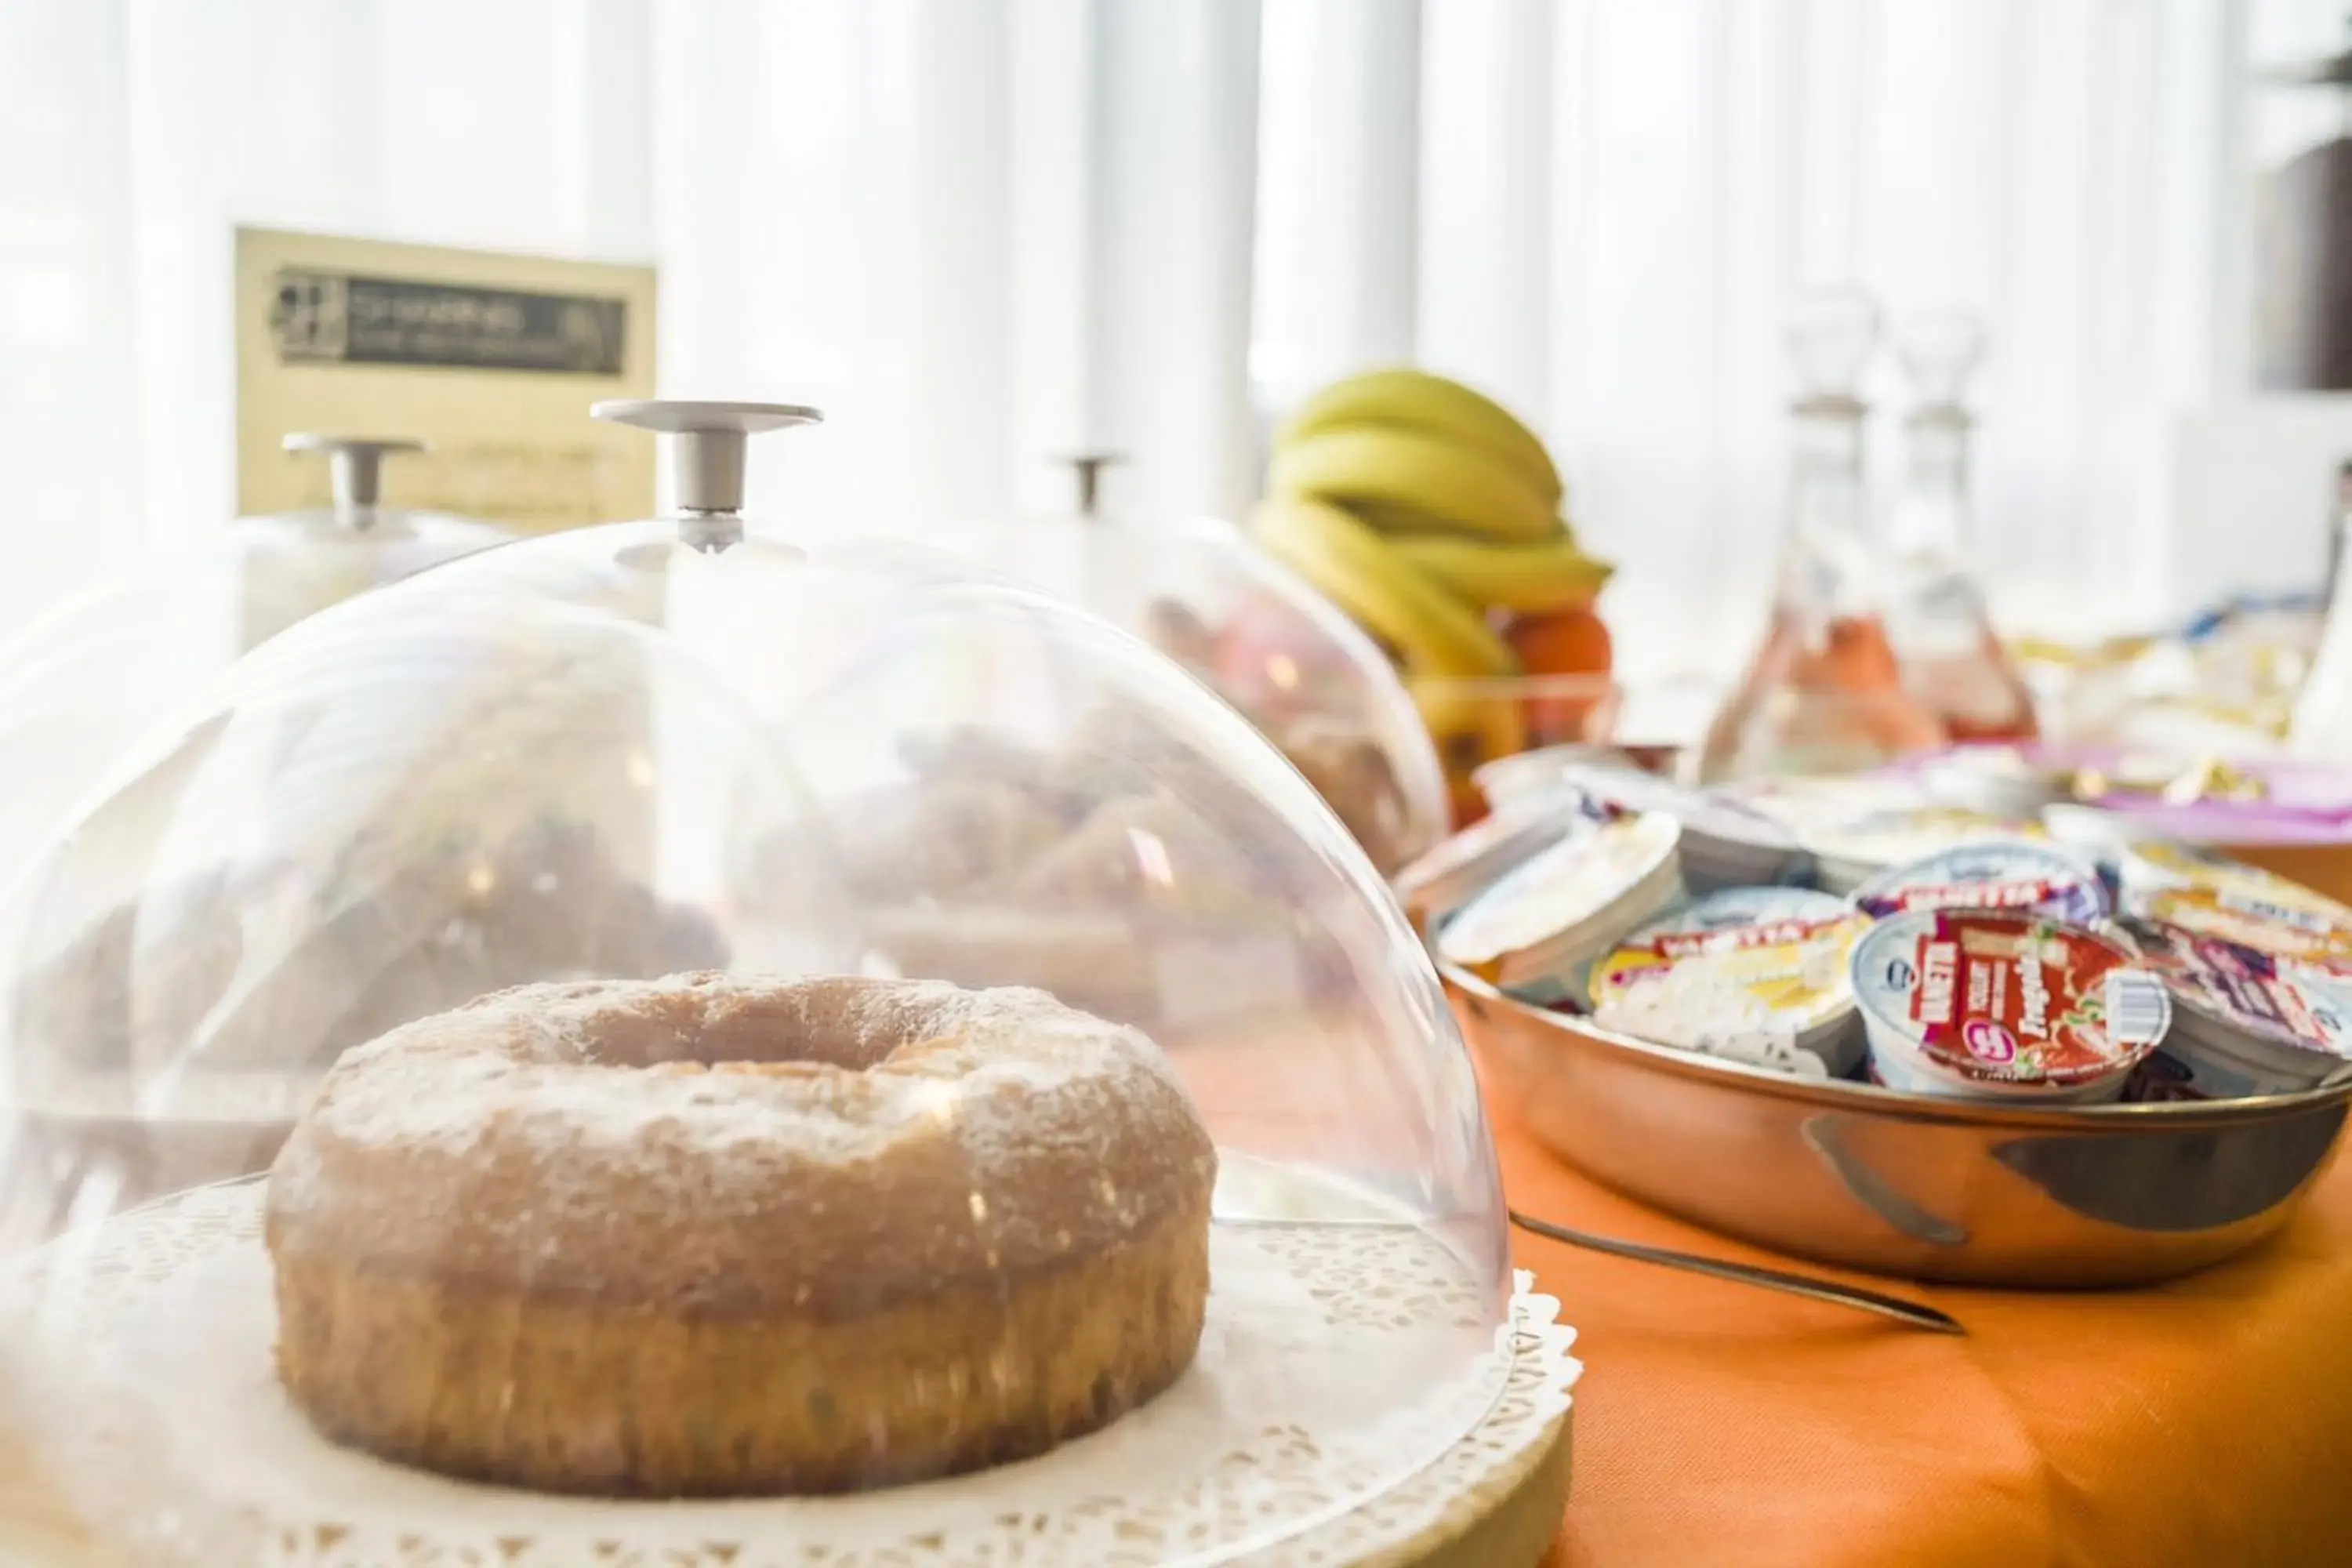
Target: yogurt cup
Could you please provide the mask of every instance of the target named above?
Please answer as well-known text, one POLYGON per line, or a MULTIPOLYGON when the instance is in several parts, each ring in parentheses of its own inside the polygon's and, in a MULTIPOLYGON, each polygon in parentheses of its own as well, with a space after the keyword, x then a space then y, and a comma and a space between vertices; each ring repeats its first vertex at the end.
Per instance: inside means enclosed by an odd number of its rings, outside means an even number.
POLYGON ((1741 804, 1786 826, 1814 859, 1813 880, 1824 890, 1847 895, 1882 871, 1965 843, 2008 837, 2044 837, 2039 823, 2008 819, 1978 810, 1937 802, 1916 779, 1887 774, 1857 778, 1776 780, 1743 786, 1730 792, 1741 804))
POLYGON ((1435 942, 1438 955, 1527 1000, 1581 1007, 1589 966, 1626 932, 1654 918, 1684 897, 1678 858, 1679 823, 1664 813, 1617 814, 1593 829, 1551 845, 1504 875, 1442 924, 1435 942))
POLYGON ((1689 788, 1626 763, 1582 761, 1557 763, 1551 775, 1597 801, 1622 810, 1661 812, 1675 816, 1682 827, 1679 850, 1685 884, 1695 892, 1810 882, 1812 860, 1788 826, 1728 794, 1689 788))
POLYGON ((1916 782, 1898 777, 1873 775, 1832 777, 1779 777, 1747 781, 1719 787, 1717 793, 1785 826, 1801 840, 1816 830, 1832 830, 1841 823, 1892 811, 1931 806, 1936 803, 1916 782))
POLYGON ((1644 1040, 1810 1077, 1842 1076, 1858 1064, 1864 1046, 1848 970, 1852 951, 1867 925, 1866 919, 1832 895, 1785 888, 1751 888, 1715 892, 1651 922, 1619 942, 1592 970, 1587 989, 1594 1020, 1601 1026, 1644 1040))
POLYGON ((2174 1001, 2174 1024, 2160 1053, 2171 1067, 2163 1098, 2224 1099, 2291 1092, 2320 1087, 2352 1075, 2352 977, 2162 922, 2132 920, 2124 929, 2140 950, 2142 963, 2163 979, 2174 1001))
POLYGON ((2193 1072, 2172 1055, 2168 1045, 2149 1055, 2135 1069, 2121 1098, 2128 1103, 2149 1103, 2201 1101, 2214 1097, 2197 1090, 2193 1072))
POLYGON ((1962 744, 1920 761, 1911 771, 1936 801, 2004 818, 2031 819, 2053 804, 2066 800, 2067 794, 2062 772, 2011 745, 1962 744))
POLYGON ((1392 884, 1401 902, 1420 921, 1429 910, 1455 910, 1522 861, 1567 838, 1594 831, 1601 819, 1588 810, 1584 797, 1563 784, 1547 793, 1519 795, 1476 823, 1440 842, 1398 873, 1392 884))
POLYGON ((2011 820, 1961 807, 1935 805, 1895 807, 1819 826, 1800 835, 1801 840, 1816 858, 1816 878, 1822 889, 1847 895, 1888 869, 1967 845, 2020 839, 2042 839, 2048 836, 2038 823, 2011 820))
POLYGON ((1577 742, 1540 747, 1489 760, 1472 770, 1471 778, 1493 811, 1502 811, 1517 801, 1541 796, 1569 784, 1570 772, 1588 769, 1638 773, 1642 772, 1622 752, 1611 745, 1577 742))
POLYGON ((2198 847, 2146 840, 2123 847, 2118 857, 2125 911, 2137 919, 2303 963, 2352 973, 2352 909, 2284 878, 2198 847))
POLYGON ((1915 1092, 1990 1100, 2090 1104, 2119 1098, 2137 1066, 2165 1036, 2171 1012, 2166 986, 2116 937, 2023 912, 1942 910, 1897 914, 1874 924, 1853 949, 1853 984, 1867 1032, 1872 1065, 1883 1083, 1915 1092))
POLYGON ((2091 806, 2063 802, 2044 809, 2041 818, 2053 841, 2095 868, 2105 886, 2111 908, 2122 908, 2122 855, 2137 836, 2125 817, 2091 806))
POLYGON ((1959 846, 1880 873, 1854 891, 1853 905, 1874 919, 1919 910, 1948 909, 2012 910, 2040 913, 2067 923, 2095 927, 2114 912, 2109 892, 2095 868, 2053 844, 2015 837, 1959 846))

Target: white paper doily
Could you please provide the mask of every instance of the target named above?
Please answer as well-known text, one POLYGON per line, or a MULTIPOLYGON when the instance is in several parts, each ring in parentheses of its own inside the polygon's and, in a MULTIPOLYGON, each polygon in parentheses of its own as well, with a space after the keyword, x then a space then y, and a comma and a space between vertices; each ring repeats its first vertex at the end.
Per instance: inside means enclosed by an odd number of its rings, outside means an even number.
POLYGON ((1101 1568, 1245 1560, 1255 1563, 1365 1562, 1428 1533, 1465 1494, 1519 1478, 1539 1459, 1570 1404, 1573 1333, 1521 1276, 1507 1328, 1490 1331, 1481 1287, 1451 1251, 1423 1229, 1395 1225, 1224 1225, 1213 1230, 1210 1320, 1196 1364, 1170 1392, 1103 1430, 1031 1461, 956 1479, 842 1498, 642 1503, 570 1499, 462 1483, 373 1459, 320 1440, 282 1394, 269 1360, 275 1321, 259 1229, 261 1183, 203 1188, 53 1244, 10 1271, 0 1310, 31 1314, 6 1333, 19 1429, 77 1510, 121 1532, 140 1561, 340 1568, 939 1568, 950 1564, 1101 1568))

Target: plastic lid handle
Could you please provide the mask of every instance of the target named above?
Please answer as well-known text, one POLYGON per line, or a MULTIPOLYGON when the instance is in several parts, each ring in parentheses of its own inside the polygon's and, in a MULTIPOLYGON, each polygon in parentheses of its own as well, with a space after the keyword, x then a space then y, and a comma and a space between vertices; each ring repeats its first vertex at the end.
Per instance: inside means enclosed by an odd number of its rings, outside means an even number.
POLYGON ((736 515, 742 508, 748 437, 753 434, 823 421, 821 410, 804 405, 740 402, 665 399, 602 400, 590 407, 593 417, 651 430, 672 437, 676 506, 685 513, 736 515))
POLYGON ((363 525, 381 500, 381 464, 384 458, 427 451, 425 443, 415 439, 341 437, 311 432, 286 434, 280 445, 288 452, 319 452, 328 455, 334 513, 341 521, 363 525))

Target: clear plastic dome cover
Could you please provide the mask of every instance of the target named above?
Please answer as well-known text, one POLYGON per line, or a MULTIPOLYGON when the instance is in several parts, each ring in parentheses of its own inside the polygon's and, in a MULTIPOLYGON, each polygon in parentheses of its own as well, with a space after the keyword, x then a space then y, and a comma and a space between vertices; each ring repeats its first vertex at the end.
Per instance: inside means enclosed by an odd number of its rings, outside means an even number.
POLYGON ((1004 571, 1087 607, 1172 658, 1249 718, 1322 794, 1382 873, 1392 873, 1435 845, 1448 832, 1448 796, 1439 757, 1409 693, 1387 657, 1351 620, 1227 522, 1206 517, 1150 521, 1091 514, 1020 519, 979 532, 971 547, 1004 571))
POLYGON ((381 504, 378 478, 382 459, 417 447, 415 442, 289 436, 288 450, 326 456, 334 500, 326 506, 239 519, 202 534, 200 542, 110 575, 0 641, 0 868, 17 864, 57 826, 58 816, 124 750, 251 648, 316 611, 439 563, 507 541, 512 534, 489 523, 381 504))
MULTIPOLYGON (((121 756, 0 903, 9 1187, 0 1277, 0 1394, 66 1515, 142 1562, 369 1563, 423 1550, 532 1565, 629 1552, 686 1564, 890 1559, 942 1541, 1084 1563, 1151 1541, 1161 1563, 1224 1563, 1317 1528, 1424 1468, 1490 1409, 1508 1366, 1507 1242, 1492 1150, 1468 1063, 1432 967, 1370 863, 1303 777, 1240 716, 1146 644, 1042 591, 909 549, 750 535, 689 468, 683 515, 509 544, 323 613, 269 642, 121 756)), ((642 417, 758 427, 740 405, 656 405, 642 417)))

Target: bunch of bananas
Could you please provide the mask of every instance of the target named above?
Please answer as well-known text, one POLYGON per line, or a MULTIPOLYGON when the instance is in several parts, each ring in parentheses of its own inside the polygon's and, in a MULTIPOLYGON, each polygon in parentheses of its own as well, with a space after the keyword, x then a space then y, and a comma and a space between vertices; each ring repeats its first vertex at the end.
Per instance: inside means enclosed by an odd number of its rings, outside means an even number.
POLYGON ((1298 573, 1391 650, 1442 748, 1500 756, 1519 748, 1521 717, 1512 703, 1463 698, 1458 682, 1522 674, 1522 661, 1505 634, 1514 617, 1539 618, 1588 610, 1611 569, 1583 553, 1561 515, 1563 481, 1539 438, 1499 405, 1465 385, 1423 372, 1400 368, 1370 372, 1337 382, 1307 399, 1276 433, 1267 498, 1254 515, 1253 531, 1261 546, 1298 573))

